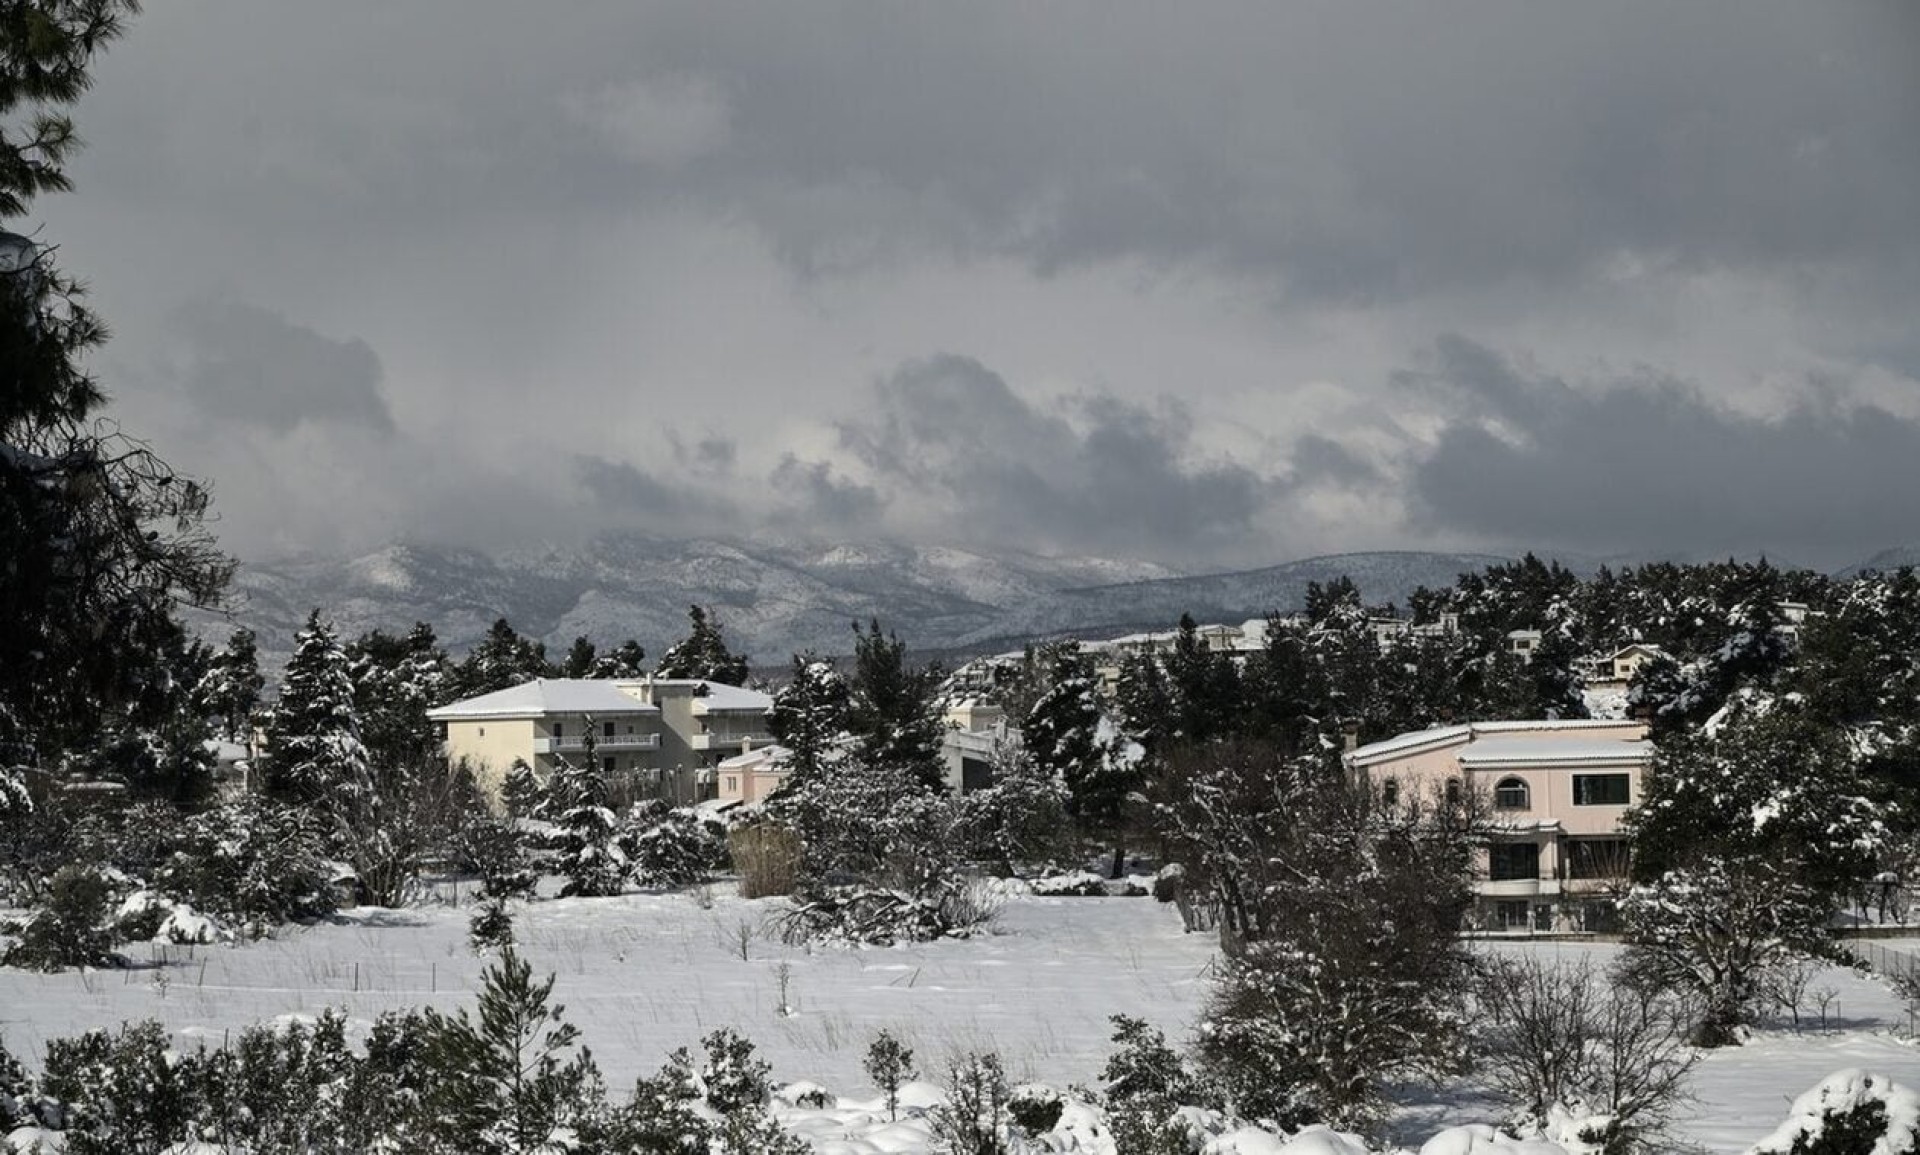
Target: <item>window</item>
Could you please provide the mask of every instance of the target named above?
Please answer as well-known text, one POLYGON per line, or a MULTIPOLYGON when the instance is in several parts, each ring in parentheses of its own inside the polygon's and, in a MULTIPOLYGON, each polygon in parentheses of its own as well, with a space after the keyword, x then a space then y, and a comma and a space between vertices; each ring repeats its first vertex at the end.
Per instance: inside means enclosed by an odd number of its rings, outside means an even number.
POLYGON ((486 732, 484 726, 477 728, 477 735, 480 737, 485 737, 486 732))
POLYGON ((1525 901, 1503 901, 1495 904, 1496 912, 1496 924, 1500 930, 1524 930, 1530 928, 1530 915, 1529 904, 1525 901))
POLYGON ((1393 807, 1398 805, 1400 797, 1400 784, 1397 778, 1389 778, 1382 784, 1382 800, 1385 806, 1393 807))
POLYGON ((1623 878, 1627 875, 1630 861, 1627 841, 1620 839, 1580 839, 1567 843, 1567 869, 1569 878, 1577 880, 1623 878))
POLYGON ((603 722, 603 736, 607 738, 612 738, 616 736, 616 724, 611 721, 603 722))
POLYGON ((1530 805, 1529 788, 1525 781, 1516 777, 1508 777, 1497 783, 1494 790, 1494 803, 1496 808, 1506 810, 1527 810, 1530 805))
POLYGON ((1540 845, 1532 842, 1496 842, 1489 846, 1489 877, 1491 881, 1538 881, 1539 875, 1540 845))
POLYGON ((1445 800, 1449 805, 1457 805, 1462 801, 1463 793, 1463 788, 1461 780, 1457 778, 1450 778, 1446 781, 1444 794, 1445 800))
POLYGON ((564 737, 564 723, 560 721, 555 721, 552 725, 552 736, 557 739, 564 737))
POLYGON ((1622 773, 1616 774, 1577 774, 1572 777, 1574 805, 1627 805, 1630 801, 1630 775, 1622 773))
POLYGON ((615 771, 616 767, 616 758, 612 756, 603 757, 602 763, 604 772, 611 773, 615 771))
POLYGON ((730 792, 738 792, 739 786, 739 781, 737 777, 729 775, 726 779, 726 789, 730 792))

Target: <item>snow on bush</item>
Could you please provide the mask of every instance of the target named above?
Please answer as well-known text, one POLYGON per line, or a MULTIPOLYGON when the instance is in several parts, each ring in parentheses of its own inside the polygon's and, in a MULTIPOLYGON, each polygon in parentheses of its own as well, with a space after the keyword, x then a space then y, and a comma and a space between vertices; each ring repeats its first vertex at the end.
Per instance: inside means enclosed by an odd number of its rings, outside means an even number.
POLYGON ((1851 1068, 1830 1075, 1795 1101, 1787 1120, 1766 1139, 1749 1150, 1748 1155, 1913 1155, 1920 1150, 1920 1094, 1881 1075, 1851 1068))
POLYGON ((1082 870, 1032 880, 1030 887, 1032 894, 1042 897, 1105 897, 1108 893, 1106 881, 1097 874, 1082 870))

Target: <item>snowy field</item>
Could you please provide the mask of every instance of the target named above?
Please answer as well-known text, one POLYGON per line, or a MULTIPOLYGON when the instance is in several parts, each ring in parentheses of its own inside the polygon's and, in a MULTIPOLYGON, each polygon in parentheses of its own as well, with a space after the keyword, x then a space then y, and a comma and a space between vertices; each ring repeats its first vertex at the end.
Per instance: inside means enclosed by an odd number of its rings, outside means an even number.
MULTIPOLYGON (((618 899, 546 900, 515 911, 520 945, 537 970, 557 973, 556 993, 615 1089, 656 1068, 668 1051, 727 1025, 754 1040, 780 1080, 812 1080, 846 1096, 871 1094, 860 1063, 871 1035, 886 1027, 913 1047, 925 1069, 958 1050, 997 1050, 1015 1080, 1091 1084, 1108 1051, 1109 1015, 1122 1012, 1149 1020, 1176 1040, 1187 1036, 1206 991, 1213 946, 1209 936, 1183 934, 1175 911, 1150 900, 1012 897, 982 938, 892 948, 797 948, 778 943, 761 928, 769 903, 741 901, 717 886, 705 900, 692 893, 629 895, 618 899), (780 1013, 783 965, 792 1014, 780 1013)), ((259 1021, 339 1007, 361 1023, 386 1010, 419 1005, 468 1006, 483 963, 465 948, 467 908, 431 906, 403 911, 365 910, 259 943, 197 948, 133 948, 139 969, 45 975, 0 969, 0 1033, 14 1053, 37 1066, 46 1039, 151 1016, 165 1024, 187 1047, 259 1021)), ((1697 1111, 1683 1130, 1713 1152, 1739 1152, 1774 1128, 1797 1095, 1840 1067, 1863 1067, 1920 1084, 1920 1051, 1907 1042, 1905 1010, 1880 983, 1836 968, 1813 983, 1834 988, 1828 1030, 1769 1028, 1744 1047, 1711 1053, 1696 1071, 1697 1111)), ((1417 1092, 1396 1129, 1410 1145, 1448 1124, 1492 1121, 1496 1108, 1474 1094, 1442 1088, 1417 1092)), ((1491 949, 1610 955, 1616 947, 1545 943, 1507 944, 1491 949)), ((1920 951, 1920 941, 1885 945, 1920 951)))

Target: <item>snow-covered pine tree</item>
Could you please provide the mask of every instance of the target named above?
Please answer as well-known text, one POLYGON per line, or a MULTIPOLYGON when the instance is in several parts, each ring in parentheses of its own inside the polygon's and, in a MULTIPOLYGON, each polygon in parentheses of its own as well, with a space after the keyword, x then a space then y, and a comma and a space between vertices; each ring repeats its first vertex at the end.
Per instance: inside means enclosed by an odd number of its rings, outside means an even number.
POLYGON ((745 685, 749 675, 749 661, 745 655, 734 655, 725 644, 721 623, 709 610, 696 604, 689 607, 690 632, 686 638, 674 644, 662 656, 655 671, 656 677, 674 679, 702 679, 735 686, 745 685))
POLYGON ((623 844, 621 824, 608 805, 608 786, 594 747, 588 723, 588 739, 579 763, 563 764, 549 788, 554 804, 562 805, 553 834, 554 869, 566 877, 562 896, 603 897, 619 894, 632 873, 632 863, 623 844))
POLYGON ((341 820, 366 801, 372 790, 369 754, 361 739, 347 657, 330 623, 315 609, 297 638, 267 729, 266 787, 270 795, 285 801, 317 805, 341 820))
POLYGON ((258 667, 256 638, 253 631, 243 627, 232 632, 225 647, 213 657, 206 672, 194 690, 194 698, 202 714, 213 721, 220 737, 233 742, 249 741, 264 681, 258 667))
POLYGON ((788 749, 790 770, 782 789, 794 787, 819 775, 835 742, 845 733, 849 704, 848 684, 829 663, 810 652, 794 655, 790 680, 775 695, 770 718, 770 729, 777 741, 788 749))
POLYGON ((551 676, 553 671, 546 659, 544 645, 517 633, 507 619, 501 618, 494 622, 485 638, 475 646, 455 669, 447 694, 454 699, 475 696, 514 686, 531 679, 551 676))
POLYGON ((856 755, 870 767, 889 769, 921 791, 939 793, 946 789, 940 752, 943 729, 935 697, 942 675, 938 667, 911 668, 905 660, 906 644, 893 634, 883 635, 876 619, 864 630, 855 622, 855 671, 850 685, 847 723, 856 755))
POLYGON ((600 679, 638 679, 645 675, 645 651, 638 641, 629 638, 610 651, 595 658, 590 667, 587 676, 600 679))

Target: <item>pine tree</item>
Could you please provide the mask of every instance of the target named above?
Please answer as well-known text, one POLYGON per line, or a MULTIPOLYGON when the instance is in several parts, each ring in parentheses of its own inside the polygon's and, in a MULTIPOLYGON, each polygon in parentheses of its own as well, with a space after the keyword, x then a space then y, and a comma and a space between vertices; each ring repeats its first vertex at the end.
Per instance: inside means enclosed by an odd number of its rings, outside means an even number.
POLYGON ((511 687, 532 679, 551 676, 553 672, 546 659, 544 645, 517 633, 507 619, 501 618, 494 622, 485 638, 473 648, 455 670, 449 697, 460 698, 475 696, 511 687))
POLYGON ((562 889, 563 896, 604 897, 619 894, 632 872, 632 863, 622 843, 620 823, 607 804, 608 792, 605 776, 598 765, 595 751, 590 740, 578 765, 568 765, 558 772, 550 789, 556 800, 564 799, 554 837, 556 857, 555 868, 568 879, 562 889))
POLYGON ((645 650, 636 640, 628 639, 609 652, 596 658, 593 662, 588 676, 603 679, 638 679, 645 675, 645 650))
POLYGON ((417 765, 430 759, 441 747, 437 729, 427 717, 426 711, 446 699, 452 670, 431 626, 418 622, 401 638, 374 629, 346 646, 349 676, 353 684, 355 709, 360 721, 362 738, 374 762, 382 766, 417 765))
POLYGON ((882 635, 877 619, 865 631, 855 622, 855 670, 849 689, 847 724, 856 753, 865 764, 892 771, 921 791, 937 793, 945 789, 941 750, 943 729, 935 698, 941 676, 938 667, 911 669, 905 661, 905 644, 895 634, 882 635))
POLYGON ((254 715, 265 683, 258 667, 256 638, 253 631, 243 627, 233 631, 225 648, 215 656, 194 690, 195 699, 203 715, 213 720, 220 736, 230 741, 245 742, 251 738, 254 715))
MULTIPOLYGON (((86 746, 127 700, 163 679, 187 635, 173 613, 180 604, 215 607, 231 573, 231 562, 215 553, 204 523, 209 494, 103 416, 104 395, 85 367, 85 355, 105 340, 105 328, 85 306, 80 289, 54 265, 54 249, 0 230, 0 364, 5 366, 5 387, 0 389, 0 536, 6 559, 0 570, 0 737, 11 761, 51 764, 61 753, 86 746)), ((0 219, 23 216, 38 194, 68 189, 65 161, 79 139, 65 111, 87 88, 94 55, 120 34, 137 5, 133 0, 44 0, 8 7, 0 19, 0 219)))
POLYGON ((791 676, 787 684, 775 695, 769 723, 773 736, 790 751, 788 785, 800 784, 820 774, 836 741, 845 733, 849 706, 849 691, 846 683, 828 662, 820 659, 810 652, 794 655, 791 676))
POLYGON ((280 696, 267 727, 267 790, 283 801, 314 804, 342 818, 371 794, 372 784, 368 751, 362 742, 347 658, 332 627, 315 609, 310 615, 306 628, 296 636, 295 650, 287 665, 280 696))
POLYGON ((670 648, 663 654, 655 671, 657 677, 671 679, 702 679, 735 686, 745 685, 749 676, 749 662, 745 655, 735 656, 726 646, 721 625, 711 612, 697 604, 689 607, 690 635, 670 648))
POLYGON ((426 1060, 437 1076, 424 1087, 422 1138, 435 1155, 520 1155, 560 1149, 564 1131, 590 1116, 599 1092, 599 1075, 587 1051, 568 1058, 579 1038, 579 1030, 564 1019, 562 1006, 550 1005, 554 976, 534 982, 530 965, 509 947, 483 973, 476 1021, 463 1009, 450 1017, 430 1008, 424 1013, 426 1060))
POLYGON ((571 679, 582 679, 594 676, 593 672, 597 657, 597 651, 593 642, 584 635, 575 638, 560 668, 560 676, 571 679))

